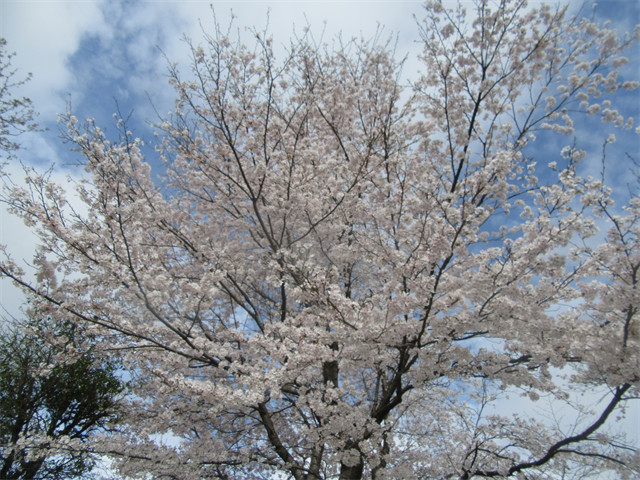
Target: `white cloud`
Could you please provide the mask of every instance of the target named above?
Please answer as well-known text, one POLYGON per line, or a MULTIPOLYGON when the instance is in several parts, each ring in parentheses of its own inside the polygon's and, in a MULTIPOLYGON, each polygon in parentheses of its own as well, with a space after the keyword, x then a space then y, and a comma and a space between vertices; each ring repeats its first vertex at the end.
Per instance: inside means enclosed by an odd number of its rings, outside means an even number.
POLYGON ((0 35, 7 39, 7 50, 17 52, 13 64, 22 71, 33 73, 33 80, 23 88, 24 94, 30 97, 43 117, 57 114, 64 105, 64 99, 67 93, 66 87, 72 79, 66 63, 68 56, 77 50, 83 35, 89 32, 103 31, 105 27, 98 2, 26 2, 2 2, 2 13, 0 23, 0 35))

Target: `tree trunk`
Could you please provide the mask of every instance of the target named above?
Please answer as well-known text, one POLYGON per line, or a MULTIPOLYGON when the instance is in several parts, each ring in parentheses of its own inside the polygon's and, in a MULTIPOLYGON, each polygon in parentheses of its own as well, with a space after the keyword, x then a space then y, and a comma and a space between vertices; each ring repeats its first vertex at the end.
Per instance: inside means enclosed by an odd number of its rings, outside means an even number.
POLYGON ((364 467, 364 462, 361 456, 359 463, 353 466, 346 466, 345 464, 341 464, 340 476, 339 479, 342 480, 359 480, 362 478, 364 467))

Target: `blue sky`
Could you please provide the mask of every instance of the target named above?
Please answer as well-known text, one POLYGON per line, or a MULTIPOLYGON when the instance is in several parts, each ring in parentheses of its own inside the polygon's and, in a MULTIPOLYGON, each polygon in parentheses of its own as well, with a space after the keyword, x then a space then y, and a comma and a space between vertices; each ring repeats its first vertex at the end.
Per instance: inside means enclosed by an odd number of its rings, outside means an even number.
MULTIPOLYGON (((172 61, 179 61, 181 72, 189 72, 189 47, 181 40, 184 32, 197 43, 202 40, 202 30, 212 32, 214 19, 209 1, 152 1, 130 2, 0 0, 0 36, 7 40, 7 49, 17 54, 13 61, 20 77, 32 72, 33 80, 13 94, 31 98, 40 115, 37 120, 47 131, 25 135, 20 139, 24 149, 17 153, 22 161, 43 171, 56 163, 54 179, 66 184, 65 174, 78 175, 82 172, 70 165, 76 158, 58 138, 57 114, 64 112, 69 100, 78 119, 94 118, 99 126, 116 137, 113 116, 117 102, 124 117, 133 112, 128 127, 137 136, 151 140, 153 132, 148 123, 156 118, 149 98, 160 114, 165 116, 174 106, 174 92, 167 82, 167 62, 162 52, 172 61)), ((325 28, 324 38, 328 41, 340 32, 347 38, 354 36, 372 37, 379 23, 386 33, 399 35, 398 56, 409 56, 404 72, 405 79, 416 79, 421 65, 415 58, 420 51, 418 30, 413 17, 423 18, 422 1, 282 1, 213 1, 213 7, 220 25, 229 24, 231 8, 236 16, 234 24, 242 33, 245 27, 265 28, 269 9, 269 29, 278 45, 291 38, 294 26, 299 33, 308 22, 317 39, 325 28)), ((610 124, 602 124, 597 117, 576 123, 579 146, 590 152, 585 164, 595 176, 599 173, 602 142, 609 133, 616 133, 620 141, 609 148, 609 158, 615 160, 608 167, 609 178, 622 194, 629 179, 628 164, 616 160, 628 152, 640 159, 640 135, 623 135, 610 124)), ((23 224, 0 208, 0 243, 8 245, 8 251, 18 260, 30 260, 36 241, 23 224)), ((631 31, 640 21, 640 0, 599 0, 596 15, 603 20, 609 17, 620 33, 631 31)), ((572 143, 572 137, 546 135, 537 142, 533 152, 540 165, 559 160, 561 147, 572 143)), ((10 314, 18 316, 23 297, 8 281, 0 282, 0 303, 10 314)), ((640 125, 640 98, 636 89, 625 97, 623 115, 636 117, 636 126, 640 125)), ((636 45, 628 56, 633 60, 622 74, 640 78, 640 46, 636 45)), ((19 164, 15 163, 8 168, 21 179, 19 164)), ((155 153, 150 147, 146 152, 152 163, 155 153)), ((576 11, 582 2, 572 2, 572 9, 576 11)), ((585 11, 591 12, 591 3, 585 5, 585 11)))
MULTIPOLYGON (((150 135, 144 121, 155 117, 146 93, 162 115, 173 108, 173 91, 166 79, 167 63, 161 51, 187 71, 190 63, 187 45, 181 41, 184 33, 198 42, 202 37, 201 25, 205 31, 211 32, 214 19, 209 2, 32 2, 1 1, 1 33, 7 40, 9 49, 18 53, 14 64, 25 72, 33 72, 34 80, 22 90, 34 101, 37 110, 41 112, 40 124, 52 127, 56 113, 64 112, 66 99, 70 98, 77 118, 95 117, 98 124, 106 127, 112 123, 111 116, 115 109, 114 98, 118 100, 123 114, 135 110, 132 118, 139 136, 150 135)), ((308 21, 318 37, 322 32, 323 22, 327 21, 325 38, 330 39, 341 30, 345 36, 360 35, 371 37, 380 21, 387 32, 400 32, 399 52, 419 51, 419 46, 413 42, 418 37, 412 15, 421 13, 421 2, 213 2, 215 13, 221 25, 228 25, 231 8, 236 16, 233 24, 242 31, 247 27, 263 28, 266 24, 268 10, 270 29, 277 43, 287 42, 295 26, 299 33, 308 21)), ((29 147, 24 156, 31 162, 51 162, 29 147)), ((24 139, 25 146, 30 147, 29 140, 24 139)))

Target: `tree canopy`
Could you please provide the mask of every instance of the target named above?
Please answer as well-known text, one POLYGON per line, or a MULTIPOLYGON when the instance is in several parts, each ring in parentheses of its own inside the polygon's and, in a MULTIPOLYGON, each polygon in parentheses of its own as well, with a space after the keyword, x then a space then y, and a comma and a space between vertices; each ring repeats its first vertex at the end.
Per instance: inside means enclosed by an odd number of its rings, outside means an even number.
POLYGON ((0 150, 9 153, 19 148, 19 144, 9 139, 24 132, 36 130, 37 126, 33 121, 35 114, 31 100, 25 97, 19 98, 15 97, 13 93, 14 89, 22 85, 31 78, 30 74, 20 80, 15 79, 16 71, 11 68, 11 58, 15 55, 6 51, 6 40, 0 37, 0 150))
POLYGON ((90 435, 99 431, 116 418, 118 401, 125 388, 115 372, 115 364, 95 357, 90 347, 91 343, 72 323, 53 324, 45 319, 10 328, 6 323, 0 339, 0 479, 52 479, 77 478, 89 473, 95 465, 96 459, 87 447, 86 442, 90 435))
MULTIPOLYGON (((20 266, 7 255, 0 270, 34 296, 37 308, 54 318, 70 318, 119 351, 137 380, 125 427, 101 442, 124 476, 191 479, 214 478, 376 479, 389 478, 568 478, 610 472, 629 477, 638 473, 638 450, 611 426, 637 396, 640 379, 638 348, 639 199, 637 177, 631 176, 630 192, 613 195, 603 166, 594 177, 592 155, 600 156, 615 136, 600 139, 596 153, 584 150, 574 122, 591 115, 617 127, 622 138, 634 125, 615 108, 639 82, 626 76, 624 52, 640 38, 640 27, 621 39, 615 29, 584 17, 567 17, 566 8, 506 0, 450 8, 429 0, 419 27, 425 73, 411 86, 403 86, 392 42, 364 39, 319 46, 309 34, 293 39, 279 61, 268 33, 255 31, 252 47, 218 28, 202 46, 192 43, 192 70, 184 77, 173 63, 168 74, 177 94, 175 113, 158 124, 166 176, 155 182, 141 149, 122 121, 121 139, 113 143, 94 122, 82 123, 70 112, 63 117, 68 138, 83 157, 87 178, 75 187, 84 210, 73 209, 63 188, 28 170, 28 187, 10 186, 2 198, 39 236, 37 281, 27 281, 20 266), (580 414, 567 425, 524 413, 512 416, 491 409, 509 392, 574 406, 580 414), (550 157, 536 158, 535 136, 554 134, 568 145, 550 157), (599 388, 604 392, 598 404, 578 406, 575 392, 599 388)), ((634 161, 622 158, 617 165, 634 168, 634 161)))

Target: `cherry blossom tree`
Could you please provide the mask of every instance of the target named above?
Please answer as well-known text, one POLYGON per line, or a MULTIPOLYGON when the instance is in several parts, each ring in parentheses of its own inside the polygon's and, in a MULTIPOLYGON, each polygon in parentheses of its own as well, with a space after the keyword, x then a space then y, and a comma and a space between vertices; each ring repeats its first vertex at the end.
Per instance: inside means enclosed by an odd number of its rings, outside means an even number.
POLYGON ((14 97, 13 90, 24 84, 31 78, 31 73, 21 80, 15 80, 16 70, 11 69, 11 59, 15 54, 6 52, 6 40, 0 37, 0 151, 4 151, 9 157, 13 156, 11 152, 18 149, 20 146, 9 138, 25 132, 37 130, 37 125, 33 122, 35 114, 33 109, 31 100, 25 97, 19 98, 14 97))
POLYGON ((112 144, 96 125, 65 115, 69 138, 84 158, 88 177, 75 188, 87 214, 72 210, 61 187, 28 170, 28 188, 7 187, 3 200, 39 234, 38 281, 30 283, 8 253, 0 271, 39 298, 38 308, 54 317, 74 318, 120 351, 137 384, 123 436, 102 438, 100 448, 116 458, 121 473, 130 477, 197 479, 208 478, 380 479, 385 478, 569 478, 609 472, 626 478, 639 473, 639 454, 619 430, 609 428, 638 394, 638 309, 640 200, 633 187, 625 205, 616 204, 604 178, 582 177, 587 152, 581 150, 574 123, 582 115, 613 122, 623 136, 634 124, 614 109, 620 92, 639 86, 618 73, 628 61, 622 53, 640 37, 640 29, 620 39, 615 30, 583 17, 567 18, 565 7, 529 7, 523 1, 477 2, 470 13, 429 0, 420 28, 425 75, 403 90, 393 45, 376 39, 317 45, 309 34, 292 40, 284 59, 277 61, 269 35, 256 31, 253 48, 219 29, 201 46, 192 44, 192 72, 184 78, 172 64, 169 77, 177 92, 175 115, 158 124, 167 176, 154 183, 151 168, 123 121, 121 141, 112 144), (493 409, 507 392, 525 394, 530 402, 564 402, 578 409, 569 426, 533 415, 504 415, 493 409), (551 159, 531 158, 535 132, 567 139, 568 146, 551 159), (575 392, 600 388, 604 392, 596 405, 578 406, 575 392))

